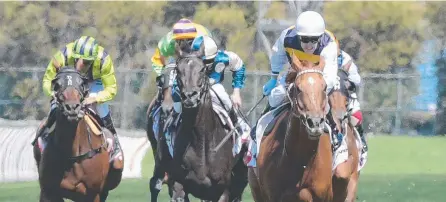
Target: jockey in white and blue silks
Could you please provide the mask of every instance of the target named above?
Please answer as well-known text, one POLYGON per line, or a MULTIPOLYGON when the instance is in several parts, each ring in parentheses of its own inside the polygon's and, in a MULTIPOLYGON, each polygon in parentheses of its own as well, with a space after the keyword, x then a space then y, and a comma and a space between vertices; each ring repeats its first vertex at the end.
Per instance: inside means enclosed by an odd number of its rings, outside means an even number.
MULTIPOLYGON (((241 135, 241 139, 242 143, 248 143, 250 139, 250 127, 246 122, 246 120, 237 113, 236 114, 235 108, 240 108, 242 103, 240 91, 244 86, 245 82, 245 72, 246 68, 241 58, 236 53, 225 50, 218 50, 216 42, 210 36, 197 36, 192 43, 192 50, 198 50, 203 43, 205 53, 203 57, 204 64, 211 69, 209 76, 211 88, 211 97, 213 104, 217 105, 229 112, 232 123, 236 128, 239 135, 241 135), (233 92, 230 97, 222 84, 225 68, 233 72, 232 77, 232 84, 233 92)), ((181 100, 174 95, 173 97, 175 102, 174 107, 175 111, 180 112, 181 104, 177 102, 181 100)), ((179 94, 178 92, 173 94, 179 94)))
POLYGON ((283 31, 273 47, 273 53, 271 57, 271 70, 272 74, 271 78, 263 87, 263 91, 264 95, 269 96, 269 105, 273 108, 278 106, 286 100, 286 92, 284 80, 282 78, 278 85, 277 78, 279 73, 287 62, 291 63, 290 58, 290 54, 294 54, 298 59, 310 61, 315 63, 319 61, 322 56, 325 60, 325 66, 323 71, 325 81, 327 85, 326 93, 328 94, 332 88, 339 85, 339 81, 337 79, 337 45, 333 34, 325 29, 325 21, 319 13, 312 11, 307 11, 300 14, 297 20, 296 26, 289 27, 283 31))
MULTIPOLYGON (((286 102, 288 102, 286 88, 285 77, 278 81, 278 75, 283 70, 283 66, 287 63, 292 63, 291 56, 294 55, 300 60, 304 60, 315 63, 319 62, 322 57, 325 59, 325 66, 323 70, 325 81, 327 85, 326 93, 328 94, 334 87, 339 87, 339 82, 337 78, 338 63, 337 58, 337 46, 334 35, 325 29, 325 21, 319 13, 312 11, 305 11, 300 14, 296 21, 296 25, 283 30, 280 36, 275 43, 272 49, 272 55, 270 59, 271 63, 271 78, 263 87, 263 94, 268 97, 268 105, 259 120, 270 110, 277 107, 286 102)), ((335 124, 331 116, 327 116, 332 129, 335 130, 335 124)), ((251 138, 260 137, 255 134, 255 126, 252 131, 251 138)), ((255 166, 255 160, 253 159, 247 166, 255 166)), ((326 113, 331 112, 327 101, 326 113)), ((254 141, 258 144, 259 140, 254 141)))

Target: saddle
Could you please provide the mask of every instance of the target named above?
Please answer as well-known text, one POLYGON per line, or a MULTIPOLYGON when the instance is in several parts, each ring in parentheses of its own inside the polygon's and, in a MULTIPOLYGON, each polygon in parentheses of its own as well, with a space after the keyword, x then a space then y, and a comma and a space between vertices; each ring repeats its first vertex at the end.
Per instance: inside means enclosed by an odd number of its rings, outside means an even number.
POLYGON ((91 108, 87 108, 84 118, 85 121, 88 126, 93 134, 98 136, 102 134, 103 129, 105 126, 102 120, 98 114, 93 110, 91 108))
POLYGON ((274 118, 268 124, 263 133, 263 136, 267 136, 273 129, 277 121, 281 114, 282 114, 287 110, 285 109, 290 109, 291 105, 291 103, 287 103, 289 104, 282 105, 275 109, 271 109, 272 112, 274 110, 273 114, 274 118))

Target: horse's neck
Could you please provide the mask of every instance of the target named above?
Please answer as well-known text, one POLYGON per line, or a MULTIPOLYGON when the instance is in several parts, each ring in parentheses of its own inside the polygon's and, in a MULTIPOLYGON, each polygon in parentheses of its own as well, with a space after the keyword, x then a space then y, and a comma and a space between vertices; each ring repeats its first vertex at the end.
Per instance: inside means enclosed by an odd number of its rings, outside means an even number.
POLYGON ((290 115, 288 122, 290 121, 288 126, 287 131, 285 138, 285 145, 288 156, 293 159, 300 159, 305 161, 308 159, 302 159, 302 157, 306 156, 310 156, 317 151, 318 144, 319 140, 310 140, 308 132, 305 127, 301 120, 297 117, 290 115))
POLYGON ((210 93, 208 91, 202 99, 202 101, 197 108, 191 109, 183 108, 182 116, 184 117, 182 120, 182 135, 189 136, 188 140, 192 143, 195 150, 205 151, 206 143, 210 141, 213 136, 212 131, 217 127, 216 122, 215 116, 212 106, 212 101, 210 97, 210 93))
POLYGON ((55 137, 54 139, 55 145, 64 155, 68 155, 72 153, 72 149, 73 143, 75 139, 78 125, 78 122, 72 122, 68 121, 66 117, 59 113, 57 116, 55 132, 54 132, 55 137))

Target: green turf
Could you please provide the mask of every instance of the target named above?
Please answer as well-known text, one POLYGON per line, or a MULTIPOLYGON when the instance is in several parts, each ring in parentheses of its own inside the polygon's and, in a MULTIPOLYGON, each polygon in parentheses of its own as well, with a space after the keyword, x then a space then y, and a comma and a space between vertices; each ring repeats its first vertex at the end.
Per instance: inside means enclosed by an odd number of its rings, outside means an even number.
MULTIPOLYGON (((359 191, 358 192, 359 202, 441 202, 446 201, 446 138, 402 137, 392 137, 380 136, 370 139, 370 150, 369 159, 360 179, 359 191)), ((152 155, 150 153, 144 158, 143 179, 134 179, 124 180, 118 188, 110 193, 109 201, 113 202, 122 201, 128 201, 132 202, 145 201, 149 201, 148 177, 150 176, 151 170, 152 155)), ((37 201, 39 191, 37 182, 27 182, 25 183, 18 183, 0 184, 0 202, 12 202, 37 201)), ((164 187, 159 202, 169 201, 166 191, 166 187, 164 187)), ((244 201, 248 202, 252 201, 248 187, 244 195, 244 201)))

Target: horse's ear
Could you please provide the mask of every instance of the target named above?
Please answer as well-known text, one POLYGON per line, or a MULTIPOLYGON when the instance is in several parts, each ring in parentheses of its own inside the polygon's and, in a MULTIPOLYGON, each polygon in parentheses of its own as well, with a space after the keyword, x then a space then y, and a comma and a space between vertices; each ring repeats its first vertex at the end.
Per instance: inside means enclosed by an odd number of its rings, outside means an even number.
POLYGON ((205 49, 204 44, 203 42, 200 46, 199 50, 198 50, 195 52, 199 55, 198 56, 202 57, 205 56, 205 49))
POLYGON ((291 66, 294 70, 298 72, 302 70, 303 66, 302 68, 302 63, 300 61, 295 55, 296 54, 292 54, 291 57, 292 61, 291 66))
POLYGON ((178 43, 175 43, 175 51, 176 55, 180 56, 178 57, 183 57, 184 55, 184 53, 182 49, 178 43))

